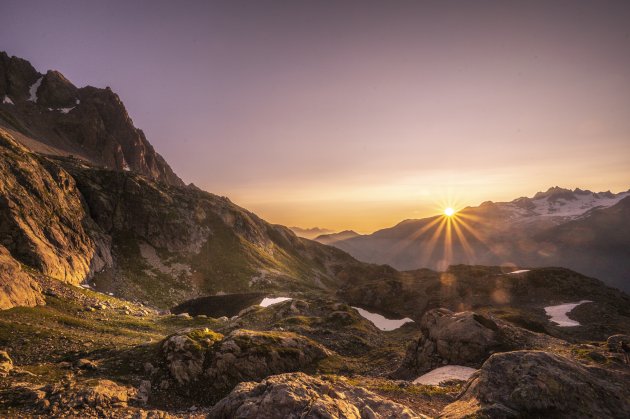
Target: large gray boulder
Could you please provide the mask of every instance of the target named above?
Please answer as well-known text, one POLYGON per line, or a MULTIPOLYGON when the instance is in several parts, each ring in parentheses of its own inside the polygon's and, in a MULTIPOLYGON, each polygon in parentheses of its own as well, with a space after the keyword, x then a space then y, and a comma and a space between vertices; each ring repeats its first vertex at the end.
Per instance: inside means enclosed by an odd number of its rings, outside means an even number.
POLYGON ((407 419, 425 417, 416 414, 405 406, 383 398, 365 389, 349 385, 339 381, 329 381, 299 373, 274 375, 259 383, 249 382, 239 384, 230 394, 215 405, 208 414, 208 419, 236 419, 255 418, 262 419, 285 418, 289 419, 308 418, 333 418, 356 419, 394 418, 407 419))
POLYGON ((427 311, 420 321, 421 335, 418 340, 411 343, 401 366, 394 375, 400 378, 411 378, 435 368, 447 364, 454 364, 479 368, 484 361, 493 353, 519 349, 534 349, 562 345, 562 341, 546 335, 533 332, 517 327, 507 322, 498 319, 494 319, 469 311, 455 313, 444 308, 427 311))
POLYGON ((235 387, 239 382, 260 380, 270 375, 288 372, 312 370, 318 362, 328 356, 330 352, 320 345, 302 336, 290 332, 235 330, 226 336, 204 329, 198 329, 175 334, 165 339, 161 344, 161 362, 152 377, 152 386, 155 390, 152 395, 156 404, 169 399, 171 405, 192 400, 201 404, 212 404, 235 387))
POLYGON ((410 344, 403 365, 403 369, 411 370, 413 374, 420 374, 444 364, 452 364, 477 366, 482 362, 495 350, 501 346, 499 327, 493 320, 469 311, 456 313, 441 307, 425 313, 420 322, 422 334, 418 340, 410 344))
POLYGON ((630 418, 630 374, 596 367, 587 367, 565 357, 541 351, 516 351, 492 355, 472 378, 462 392, 459 399, 445 408, 441 417, 446 418, 484 417, 500 418, 523 417, 588 418, 630 418))

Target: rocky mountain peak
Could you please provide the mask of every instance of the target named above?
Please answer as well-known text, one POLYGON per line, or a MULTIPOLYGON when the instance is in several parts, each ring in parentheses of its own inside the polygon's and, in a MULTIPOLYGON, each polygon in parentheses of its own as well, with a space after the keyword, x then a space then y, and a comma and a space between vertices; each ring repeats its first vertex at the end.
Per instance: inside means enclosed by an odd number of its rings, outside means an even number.
POLYGON ((61 108, 72 107, 76 105, 78 100, 78 88, 69 81, 59 72, 55 70, 50 70, 43 76, 41 84, 36 93, 37 95, 37 103, 43 106, 53 108, 61 108))
POLYGON ((116 170, 132 170, 151 179, 162 181, 171 185, 184 186, 183 182, 173 171, 165 160, 154 149, 142 131, 134 126, 133 122, 119 96, 108 87, 104 89, 90 86, 78 88, 59 72, 52 69, 41 75, 28 61, 16 57, 10 57, 4 52, 0 52, 0 125, 18 134, 16 138, 35 151, 45 154, 79 157, 95 165, 116 170))
POLYGON ((569 189, 562 188, 557 186, 553 187, 550 187, 547 191, 543 192, 539 192, 532 198, 535 200, 546 198, 549 200, 554 200, 561 199, 570 200, 575 199, 574 192, 569 189))

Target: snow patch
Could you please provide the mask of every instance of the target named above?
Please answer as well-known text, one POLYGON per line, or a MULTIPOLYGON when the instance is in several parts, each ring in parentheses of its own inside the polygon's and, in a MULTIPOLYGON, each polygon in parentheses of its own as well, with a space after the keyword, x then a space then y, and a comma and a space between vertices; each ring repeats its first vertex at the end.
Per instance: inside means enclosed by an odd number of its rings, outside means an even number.
POLYGON ((383 331, 389 331, 394 330, 400 328, 404 324, 409 322, 413 322, 413 320, 409 318, 397 319, 389 319, 377 313, 372 313, 364 309, 357 307, 351 307, 358 311, 360 315, 374 324, 378 328, 383 331))
POLYGON ((38 98, 37 97, 37 91, 41 84, 43 79, 43 77, 41 77, 30 87, 29 92, 30 96, 28 100, 36 103, 38 98))
POLYGON ((66 114, 68 113, 76 107, 70 107, 68 108, 62 108, 56 109, 59 111, 64 114, 66 114))
POLYGON ((442 367, 433 370, 417 378, 413 382, 414 384, 433 385, 438 385, 444 381, 457 380, 467 381, 477 370, 469 367, 456 365, 450 365, 442 367))
POLYGON ((269 298, 265 297, 259 305, 263 307, 267 307, 278 303, 290 300, 292 299, 288 297, 281 297, 269 298))
POLYGON ((571 319, 566 315, 570 312, 576 307, 582 304, 591 302, 593 301, 587 300, 583 300, 576 303, 567 303, 554 306, 549 306, 544 308, 546 315, 550 317, 549 321, 556 323, 559 327, 569 327, 580 326, 580 323, 571 319))
POLYGON ((2 102, 3 104, 7 104, 14 105, 14 102, 6 95, 5 95, 2 102))
POLYGON ((509 274, 519 274, 528 272, 531 270, 524 269, 522 270, 518 270, 507 273, 509 274))
POLYGON ((574 194, 576 199, 568 200, 561 198, 551 201, 545 198, 534 200, 535 208, 532 210, 537 214, 542 216, 565 217, 577 217, 595 208, 600 208, 609 207, 616 204, 624 198, 630 195, 628 192, 610 196, 602 196, 598 194, 591 193, 581 194, 574 194))

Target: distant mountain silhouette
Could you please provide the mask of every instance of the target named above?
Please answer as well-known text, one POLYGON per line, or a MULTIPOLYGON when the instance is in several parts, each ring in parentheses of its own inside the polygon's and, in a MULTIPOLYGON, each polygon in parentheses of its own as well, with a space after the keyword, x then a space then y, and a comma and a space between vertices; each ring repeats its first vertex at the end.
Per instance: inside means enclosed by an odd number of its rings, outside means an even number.
POLYGON ((530 197, 522 197, 509 202, 485 202, 477 207, 469 207, 462 210, 451 220, 439 216, 416 220, 406 220, 393 227, 365 235, 328 242, 365 262, 388 264, 397 269, 406 270, 421 268, 444 269, 449 265, 458 263, 496 265, 512 264, 522 266, 563 266, 600 278, 609 284, 626 290, 630 289, 630 229, 628 221, 630 214, 630 191, 614 194, 609 191, 597 193, 579 189, 572 190, 554 187, 530 197))
POLYGON ((315 240, 321 243, 330 245, 338 241, 345 240, 359 236, 361 235, 352 230, 345 230, 337 233, 323 234, 315 238, 315 240))
POLYGON ((304 228, 293 226, 295 227, 289 227, 297 236, 310 239, 313 239, 321 235, 333 233, 334 231, 329 229, 316 227, 310 228, 304 228))

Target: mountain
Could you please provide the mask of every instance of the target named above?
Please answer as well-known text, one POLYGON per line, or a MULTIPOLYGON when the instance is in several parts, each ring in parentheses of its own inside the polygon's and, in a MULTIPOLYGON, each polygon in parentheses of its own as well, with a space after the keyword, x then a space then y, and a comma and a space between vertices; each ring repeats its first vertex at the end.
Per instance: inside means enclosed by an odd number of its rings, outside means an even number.
POLYGON ((508 202, 485 202, 477 207, 468 207, 460 211, 451 219, 439 216, 416 220, 406 220, 393 227, 377 231, 372 234, 348 238, 330 243, 362 261, 389 265, 402 270, 425 268, 444 270, 448 265, 462 263, 469 264, 527 266, 563 266, 603 279, 606 283, 628 290, 630 286, 630 238, 626 218, 629 214, 630 191, 617 193, 605 192, 598 193, 579 189, 572 190, 553 187, 530 198, 524 197, 508 202))
POLYGON ((352 230, 345 230, 337 233, 323 234, 318 236, 313 239, 321 243, 329 245, 334 243, 338 241, 345 240, 359 236, 359 234, 352 230))
POLYGON ((312 290, 325 291, 337 282, 332 269, 337 264, 358 263, 342 251, 297 237, 287 228, 269 224, 224 198, 193 188, 169 185, 129 171, 117 171, 88 165, 76 158, 33 154, 0 128, 0 226, 2 244, 16 261, 44 275, 72 284, 87 283, 99 290, 165 308, 193 297, 221 292, 312 290))
POLYGON ((322 228, 317 227, 309 228, 303 228, 293 226, 295 227, 289 227, 295 234, 301 237, 309 239, 313 239, 323 234, 333 233, 333 230, 322 228))
POLYGON ((109 87, 102 89, 90 86, 78 88, 57 71, 51 70, 42 75, 28 61, 0 52, 0 126, 33 151, 48 155, 74 156, 97 166, 119 170, 131 170, 153 179, 162 181, 171 185, 184 185, 181 180, 147 140, 143 132, 135 127, 119 97, 109 87))
MULTIPOLYGON (((46 131, 62 121, 40 108, 49 99, 44 90, 32 88, 38 104, 21 103, 20 85, 29 86, 13 68, 2 86, 10 95, 0 109, 13 128, 0 127, 0 417, 160 418, 403 417, 628 417, 630 413, 630 368, 617 351, 621 342, 630 343, 630 296, 595 279, 564 268, 517 269, 513 266, 453 265, 440 270, 420 269, 402 272, 388 266, 360 262, 342 250, 300 237, 284 226, 270 224, 230 200, 181 183, 166 170, 153 170, 149 143, 135 142, 107 122, 109 111, 75 119, 77 132, 97 132, 95 146, 82 145, 83 155, 68 151, 77 145, 61 130, 46 131), (118 144, 126 164, 111 165, 99 146, 118 144), (565 327, 549 312, 563 315, 576 326, 565 327), (446 380, 424 385, 427 372, 446 380), (443 376, 443 366, 460 374, 443 376)), ((623 258, 630 197, 593 193, 587 198, 600 204, 578 214, 538 215, 539 199, 556 206, 574 200, 564 191, 554 190, 519 205, 488 203, 459 213, 479 232, 487 224, 494 227, 491 245, 506 246, 516 239, 518 246, 544 251, 548 258, 582 256, 587 266, 606 254, 623 258), (563 248, 525 246, 524 236, 540 242, 563 241, 563 248), (512 225, 522 225, 521 239, 504 229, 512 225)), ((429 230, 443 219, 407 221, 381 235, 395 237, 396 228, 429 230)), ((344 232, 328 237, 350 242, 371 237, 344 232)), ((52 84, 52 96, 62 98, 67 83, 52 84)), ((29 69, 23 60, 11 58, 12 65, 29 69)))

